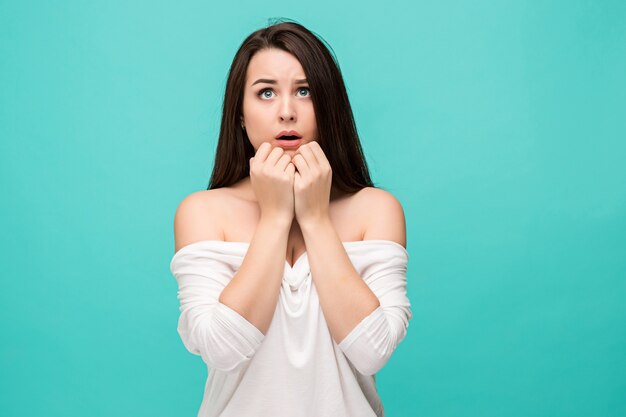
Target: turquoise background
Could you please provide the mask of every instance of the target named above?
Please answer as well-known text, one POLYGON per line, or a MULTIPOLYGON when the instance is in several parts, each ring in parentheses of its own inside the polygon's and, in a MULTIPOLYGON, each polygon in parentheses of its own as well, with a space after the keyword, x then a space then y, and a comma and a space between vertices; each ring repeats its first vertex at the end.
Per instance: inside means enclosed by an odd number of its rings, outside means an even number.
POLYGON ((176 332, 178 314, 177 285, 168 268, 173 252, 173 216, 178 203, 188 194, 206 188, 213 163, 227 70, 243 38, 275 17, 293 18, 327 39, 339 59, 375 184, 387 188, 402 202, 408 220, 409 292, 414 316, 407 337, 377 378, 387 416, 535 416, 625 416, 626 408, 626 3, 619 1, 491 1, 377 2, 222 2, 9 2, 0 3, 0 141, 2 263, 0 416, 196 416, 207 372, 201 358, 186 351, 176 332))

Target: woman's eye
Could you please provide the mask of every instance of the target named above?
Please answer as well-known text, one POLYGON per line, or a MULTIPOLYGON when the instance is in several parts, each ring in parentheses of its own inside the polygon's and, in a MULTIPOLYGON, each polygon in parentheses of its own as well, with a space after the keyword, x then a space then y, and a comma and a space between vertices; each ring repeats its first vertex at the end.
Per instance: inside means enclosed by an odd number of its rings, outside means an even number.
POLYGON ((272 90, 268 88, 264 89, 262 89, 257 95, 261 97, 267 98, 271 98, 270 97, 264 94, 267 92, 271 92, 272 90))
POLYGON ((301 91, 304 90, 308 92, 308 95, 310 95, 310 89, 308 87, 305 87, 301 88, 297 91, 301 91))
MULTIPOLYGON (((257 95, 262 98, 271 98, 271 95, 265 94, 268 93, 273 93, 272 89, 270 88, 266 88, 261 90, 260 90, 257 95)), ((304 90, 308 93, 304 96, 310 96, 310 89, 307 87, 303 87, 298 89, 299 93, 300 92, 304 90)))

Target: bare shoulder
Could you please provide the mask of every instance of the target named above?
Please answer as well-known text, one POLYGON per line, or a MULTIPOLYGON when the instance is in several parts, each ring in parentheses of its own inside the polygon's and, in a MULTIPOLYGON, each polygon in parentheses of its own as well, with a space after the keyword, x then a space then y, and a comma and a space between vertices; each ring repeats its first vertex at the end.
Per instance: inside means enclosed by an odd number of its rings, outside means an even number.
POLYGON ((175 248, 175 252, 192 243, 204 240, 224 240, 224 234, 221 225, 221 221, 223 208, 221 203, 226 196, 221 189, 197 191, 185 197, 180 203, 176 211, 174 222, 175 248))
POLYGON ((394 195, 387 191, 379 188, 371 187, 366 187, 358 192, 358 204, 360 208, 360 212, 364 214, 364 231, 363 240, 391 240, 401 245, 406 248, 406 222, 403 208, 400 202, 394 195))

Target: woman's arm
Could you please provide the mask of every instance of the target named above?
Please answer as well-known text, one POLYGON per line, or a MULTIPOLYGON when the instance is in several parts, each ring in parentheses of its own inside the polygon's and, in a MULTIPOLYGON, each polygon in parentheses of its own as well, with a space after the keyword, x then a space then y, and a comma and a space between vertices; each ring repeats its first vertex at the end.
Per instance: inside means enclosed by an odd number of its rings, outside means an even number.
MULTIPOLYGON (((395 267, 376 272, 375 283, 368 283, 359 275, 346 252, 330 221, 321 220, 315 223, 301 225, 307 248, 309 262, 324 315, 334 340, 344 351, 360 372, 371 375, 378 371, 387 361, 405 334, 410 312, 405 295, 406 272, 400 263, 395 267)), ((363 240, 390 240, 406 247, 406 233, 403 209, 398 200, 386 191, 372 188, 361 191, 359 207, 364 215, 365 230, 363 240)))
MULTIPOLYGON (((284 219, 267 216, 262 216, 241 266, 219 296, 219 302, 232 309, 265 334, 270 326, 276 307, 282 278, 284 273, 285 256, 290 225, 284 219)), ((224 207, 217 193, 211 195, 213 191, 194 193, 181 202, 175 217, 175 231, 176 247, 179 248, 196 241, 212 239, 223 240, 224 234, 220 227, 220 212, 224 207)))
POLYGON ((268 330, 275 312, 285 266, 285 256, 287 249, 287 242, 290 225, 279 219, 261 218, 240 269, 220 295, 219 301, 236 311, 254 325, 264 334, 268 330))

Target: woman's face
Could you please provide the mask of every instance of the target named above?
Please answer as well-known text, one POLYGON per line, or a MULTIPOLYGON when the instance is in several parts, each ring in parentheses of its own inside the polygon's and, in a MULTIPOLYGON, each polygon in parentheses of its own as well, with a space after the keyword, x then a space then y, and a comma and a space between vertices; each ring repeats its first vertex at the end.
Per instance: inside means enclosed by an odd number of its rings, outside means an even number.
POLYGON ((317 136, 317 127, 313 104, 303 68, 298 60, 288 52, 278 49, 272 48, 258 51, 251 59, 247 71, 244 92, 242 124, 244 124, 248 137, 256 152, 263 142, 268 142, 274 147, 281 146, 287 154, 294 156, 301 145, 316 140, 317 136), (282 132, 294 130, 302 139, 297 143, 277 140, 276 136, 282 132))

